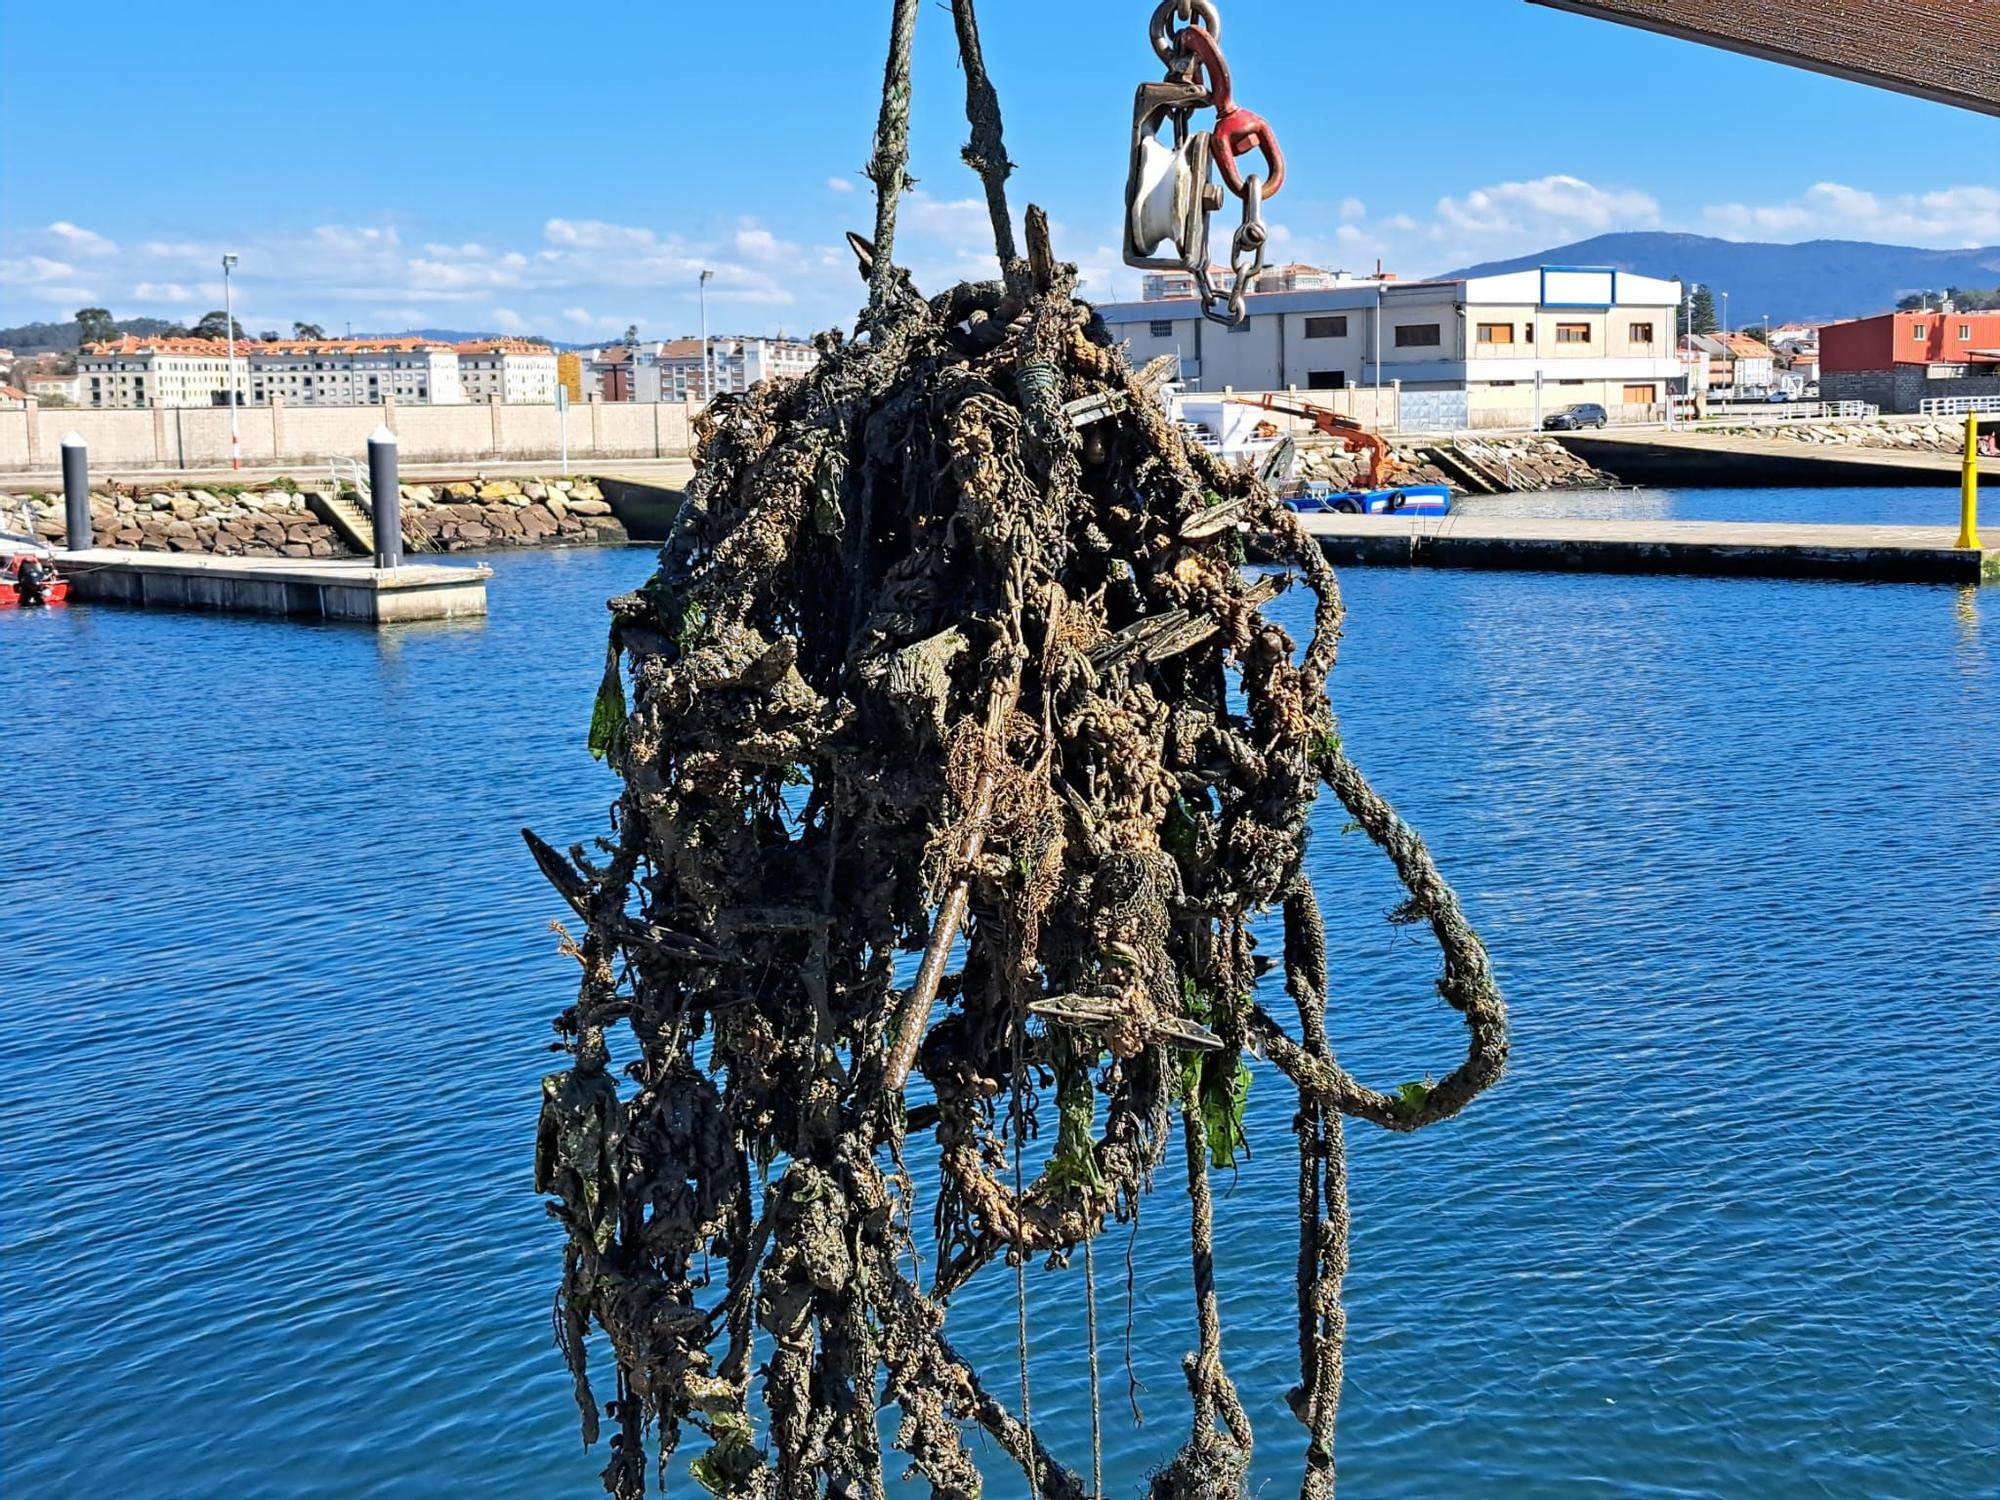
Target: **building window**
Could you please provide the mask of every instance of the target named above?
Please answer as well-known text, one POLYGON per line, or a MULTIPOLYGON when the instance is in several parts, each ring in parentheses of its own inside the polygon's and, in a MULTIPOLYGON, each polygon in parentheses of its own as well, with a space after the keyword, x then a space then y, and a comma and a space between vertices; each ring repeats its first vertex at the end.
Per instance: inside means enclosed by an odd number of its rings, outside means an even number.
POLYGON ((1304 328, 1304 338, 1315 339, 1345 337, 1348 332, 1348 318, 1344 315, 1337 316, 1310 316, 1305 319, 1304 328))
POLYGON ((1590 325, 1586 323, 1558 323, 1556 329, 1556 341, 1559 345, 1568 344, 1588 344, 1590 340, 1590 325))
POLYGON ((1654 326, 1651 322, 1639 323, 1635 322, 1630 325, 1629 334, 1630 340, 1635 343, 1651 344, 1654 337, 1654 326))
POLYGON ((1972 330, 1972 325, 1968 323, 1963 323, 1958 326, 1958 332, 1957 336, 1960 341, 1970 341, 1973 335, 1972 330))
POLYGON ((1417 347, 1436 347, 1441 345, 1441 325, 1433 323, 1425 325, 1401 325, 1395 329, 1395 345, 1400 348, 1417 347))
POLYGON ((1149 320, 1149 334, 1155 338, 1172 338, 1174 331, 1174 326, 1172 320, 1149 320))
POLYGON ((1313 390, 1336 390, 1345 388, 1346 384, 1344 370, 1319 370, 1308 372, 1307 388, 1313 390))
POLYGON ((1480 323, 1477 328, 1477 341, 1482 344, 1513 344, 1515 340, 1515 329, 1512 323, 1480 323))
POLYGON ((1914 340, 1921 341, 1927 339, 1928 335, 1927 325, 1920 323, 1912 326, 1912 336, 1914 340))
POLYGON ((1625 384, 1623 394, 1623 401, 1629 405, 1650 405, 1655 402, 1657 395, 1656 386, 1649 384, 1625 384))

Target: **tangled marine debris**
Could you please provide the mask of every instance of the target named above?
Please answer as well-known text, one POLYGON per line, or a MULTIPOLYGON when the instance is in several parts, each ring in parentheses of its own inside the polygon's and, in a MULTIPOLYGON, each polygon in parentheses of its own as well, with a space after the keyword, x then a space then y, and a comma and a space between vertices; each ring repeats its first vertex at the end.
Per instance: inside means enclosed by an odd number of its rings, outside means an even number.
POLYGON ((1240 1146, 1248 1061, 1266 1058, 1298 1091, 1300 1381, 1288 1401, 1313 1435, 1303 1494, 1331 1494, 1347 1228, 1342 1116, 1407 1132, 1457 1113, 1505 1064, 1505 1014, 1483 950, 1418 838, 1369 787, 1344 753, 1326 691, 1342 617, 1332 570, 1266 488, 1190 446, 1161 413, 1154 371, 1134 373, 1049 249, 1044 219, 1031 208, 1025 258, 1000 245, 1007 278, 926 297, 861 241, 876 296, 855 340, 823 334, 815 372, 715 403, 685 505, 649 584, 612 602, 611 657, 592 740, 625 780, 608 839, 562 854, 529 834, 539 864, 583 920, 580 994, 555 1022, 575 1066, 546 1080, 536 1175, 568 1237, 555 1321, 589 1441, 600 1426, 586 1346, 601 1328, 615 1353, 607 1489, 630 1498, 690 1440, 692 1476, 716 1494, 787 1499, 885 1493, 878 1408, 901 1409, 893 1444, 940 1497, 981 1493, 966 1429, 983 1429, 1048 1498, 1102 1492, 1046 1448, 1034 1426, 1024 1341, 1018 1406, 997 1398, 948 1337, 950 1297, 993 1262, 1062 1261, 1137 1211, 1178 1134, 1185 1157, 1199 1349, 1187 1358, 1193 1432, 1151 1487, 1155 1496, 1234 1496, 1248 1468, 1252 1426, 1223 1361, 1207 1176, 1240 1146), (1378 1093, 1341 1069, 1325 1031, 1328 980, 1318 906, 1300 868, 1308 813, 1323 781, 1390 859, 1444 953, 1440 992, 1468 1027, 1466 1059, 1438 1083, 1378 1093), (1282 906, 1291 1024, 1260 1006, 1253 916, 1282 906), (1313 634, 1302 650, 1262 610, 1295 577, 1316 595, 1313 634), (935 1136, 937 1180, 920 1184, 904 1162, 906 1138, 935 1136), (920 1282, 911 1221, 933 1214, 936 1261, 920 1282), (1245 530, 1255 530, 1281 566, 1250 573, 1240 565, 1245 530), (630 1030, 614 1075, 607 1032, 630 1030))

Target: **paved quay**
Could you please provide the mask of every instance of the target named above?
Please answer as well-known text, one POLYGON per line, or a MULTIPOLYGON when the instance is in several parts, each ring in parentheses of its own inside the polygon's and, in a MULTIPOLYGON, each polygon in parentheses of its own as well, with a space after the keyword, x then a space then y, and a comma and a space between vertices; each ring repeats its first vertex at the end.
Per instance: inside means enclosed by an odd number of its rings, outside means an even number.
POLYGON ((493 570, 485 565, 406 564, 396 569, 379 569, 369 559, 310 560, 227 557, 106 549, 58 553, 56 567, 70 582, 72 600, 176 609, 285 616, 376 625, 483 617, 487 613, 486 586, 493 570))
POLYGON ((1602 573, 1809 578, 1967 584, 2000 583, 2000 545, 1973 550, 1955 548, 1957 530, 1939 527, 1478 517, 1461 513, 1440 517, 1305 515, 1299 519, 1334 563, 1602 573))

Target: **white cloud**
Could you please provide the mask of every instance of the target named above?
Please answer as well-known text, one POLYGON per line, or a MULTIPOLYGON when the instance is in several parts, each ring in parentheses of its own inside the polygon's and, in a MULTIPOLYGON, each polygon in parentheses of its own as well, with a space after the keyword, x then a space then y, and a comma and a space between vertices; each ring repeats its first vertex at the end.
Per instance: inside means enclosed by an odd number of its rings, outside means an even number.
POLYGON ((856 189, 855 185, 850 179, 843 177, 829 177, 826 182, 827 188, 832 192, 844 194, 853 193, 856 189))
POLYGON ((56 221, 48 226, 47 232, 61 241, 69 252, 76 255, 95 258, 115 255, 119 249, 115 241, 65 221, 56 221))
POLYGON ((737 252, 749 259, 766 262, 785 260, 796 260, 800 252, 799 246, 776 238, 768 229, 749 224, 735 233, 734 244, 737 252))
POLYGON ((317 247, 344 254, 364 253, 396 248, 399 243, 399 237, 394 227, 353 227, 337 225, 322 225, 312 230, 311 243, 317 247))
POLYGON ((1343 199, 1339 208, 1340 217, 1345 222, 1353 222, 1365 218, 1367 214, 1366 204, 1361 200, 1351 196, 1343 199))
POLYGON ((1926 192, 1882 195, 1834 182, 1820 182, 1793 198, 1763 204, 1729 203, 1708 206, 1703 212, 1711 227, 1731 237, 1839 237, 1943 247, 1961 247, 2000 244, 2000 189, 1986 186, 1960 186, 1926 192))
POLYGON ((580 249, 640 249, 653 246, 658 240, 651 229, 624 226, 593 220, 571 220, 555 217, 547 220, 544 226, 544 238, 551 245, 580 249))
POLYGON ((73 266, 37 255, 29 255, 16 259, 0 260, 0 284, 20 286, 34 286, 64 280, 76 274, 73 266))
POLYGON ((515 334, 527 332, 531 325, 520 314, 509 308, 496 306, 489 315, 493 324, 500 332, 515 334))
POLYGON ((1660 221, 1660 205, 1651 195, 1635 190, 1605 190, 1574 176, 1558 174, 1523 182, 1507 182, 1473 190, 1462 198, 1444 197, 1435 208, 1441 223, 1450 230, 1477 235, 1511 235, 1536 234, 1548 231, 1603 233, 1613 230, 1651 227, 1660 221))
POLYGON ((186 286, 176 283, 160 283, 142 282, 133 287, 132 296, 143 301, 174 303, 185 303, 194 300, 194 293, 186 286))

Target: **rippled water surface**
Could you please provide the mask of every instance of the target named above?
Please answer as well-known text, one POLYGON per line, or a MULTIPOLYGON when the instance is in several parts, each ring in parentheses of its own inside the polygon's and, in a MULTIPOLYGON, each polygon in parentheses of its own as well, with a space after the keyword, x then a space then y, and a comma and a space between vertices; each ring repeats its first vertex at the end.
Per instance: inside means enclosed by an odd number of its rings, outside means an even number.
MULTIPOLYGON (((1356 1227, 1340 1469, 1344 1496, 1959 1497, 2000 1491, 2000 1116, 1993 1104, 2000 938, 2000 597, 1926 587, 1349 570, 1351 621, 1336 690, 1351 751, 1430 839, 1488 938, 1515 1011, 1514 1065, 1503 1086, 1460 1119, 1411 1139, 1351 1127, 1356 1227)), ((645 577, 644 551, 498 556, 488 623, 383 632, 100 608, 0 617, 12 825, 0 881, 8 944, 0 1057, 0 1489, 12 1500, 92 1495, 534 1500, 596 1492, 547 1320, 560 1243, 529 1188, 530 1140, 550 1015, 574 987, 546 925, 561 913, 518 841, 524 823, 564 843, 600 831, 615 783, 581 751, 609 596, 645 577)), ((1219 1199, 1223 1309, 1271 1495, 1291 1488, 1300 1442, 1281 1395, 1295 1377, 1290 1107, 1265 1072, 1251 1094, 1258 1155, 1219 1199)), ((1312 848, 1334 946, 1336 1039, 1350 1063, 1385 1085, 1450 1068, 1456 1036, 1428 991, 1432 954, 1381 918, 1397 895, 1377 856, 1323 811, 1312 848)), ((1148 1421, 1135 1429, 1126 1385, 1124 1244, 1099 1254, 1109 1494, 1129 1496, 1181 1440, 1179 1359, 1192 1337, 1175 1162, 1133 1248, 1133 1368, 1148 1421)), ((1057 1448, 1082 1461, 1088 1439, 1080 1269, 1036 1277, 1035 1414, 1057 1448)), ((975 1285, 954 1320, 997 1391, 1014 1389, 1011 1279, 975 1285)))

